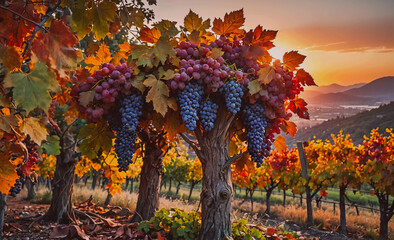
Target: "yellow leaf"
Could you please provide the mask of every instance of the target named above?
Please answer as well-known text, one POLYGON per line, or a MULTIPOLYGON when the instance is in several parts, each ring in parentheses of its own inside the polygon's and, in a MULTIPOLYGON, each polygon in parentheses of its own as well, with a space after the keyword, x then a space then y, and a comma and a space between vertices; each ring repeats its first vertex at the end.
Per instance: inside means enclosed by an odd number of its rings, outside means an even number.
POLYGON ((152 102, 153 104, 154 110, 159 113, 164 117, 168 109, 168 104, 169 90, 167 85, 163 82, 159 80, 153 75, 148 75, 147 79, 144 81, 144 85, 151 88, 148 93, 146 97, 146 101, 148 102, 152 102))
POLYGON ((100 68, 98 67, 104 63, 107 63, 111 61, 112 60, 112 56, 111 53, 106 45, 101 45, 95 56, 92 56, 94 55, 88 57, 84 60, 87 65, 89 65, 85 68, 88 69, 90 73, 92 73, 100 68))
POLYGON ((258 76, 258 81, 262 84, 266 84, 270 83, 273 78, 274 78, 275 74, 275 70, 271 67, 264 67, 260 69, 257 74, 258 76))
POLYGON ((40 119, 32 117, 28 118, 25 118, 21 128, 22 132, 26 134, 27 135, 29 135, 32 140, 39 145, 41 144, 42 140, 45 140, 48 134, 47 130, 43 124, 42 124, 40 119))

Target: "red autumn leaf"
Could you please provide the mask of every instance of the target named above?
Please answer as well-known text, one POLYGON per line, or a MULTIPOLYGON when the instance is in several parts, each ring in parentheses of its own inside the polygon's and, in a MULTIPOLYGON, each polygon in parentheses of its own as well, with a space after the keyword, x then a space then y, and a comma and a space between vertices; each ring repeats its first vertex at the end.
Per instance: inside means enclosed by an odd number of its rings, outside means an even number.
POLYGON ((239 9, 241 10, 231 12, 228 14, 226 13, 224 17, 224 22, 223 20, 219 18, 215 18, 213 22, 213 26, 212 31, 217 34, 220 35, 224 35, 232 33, 239 34, 243 32, 241 31, 244 31, 239 28, 243 26, 245 20, 243 12, 243 9, 239 9))
POLYGON ((285 119, 281 119, 281 129, 285 132, 289 134, 293 137, 294 137, 297 131, 297 128, 295 123, 290 121, 286 121, 285 119))
POLYGON ((243 39, 244 43, 248 45, 254 45, 258 46, 263 47, 266 49, 269 49, 275 46, 274 45, 272 41, 275 39, 278 31, 269 30, 263 29, 259 24, 254 30, 250 30, 245 36, 243 39))
POLYGON ((305 86, 306 85, 311 86, 316 85, 311 75, 303 69, 299 69, 296 74, 296 77, 299 83, 305 86))
MULTIPOLYGON (((12 46, 16 46, 20 47, 24 41, 26 36, 31 33, 35 25, 32 23, 16 16, 12 13, 3 9, 0 9, 1 18, 0 37, 2 39, 6 39, 7 45, 12 46)), ((10 1, 10 2, 7 8, 21 15, 26 18, 38 23, 40 22, 40 15, 35 12, 33 4, 26 4, 25 1, 19 0, 10 1)))
POLYGON ((283 63, 286 67, 292 71, 293 71, 303 62, 306 57, 306 56, 299 54, 298 51, 293 51, 289 52, 286 52, 283 57, 283 63))
POLYGON ((62 21, 57 20, 53 20, 50 28, 48 33, 44 33, 40 32, 34 41, 32 45, 32 50, 39 60, 48 64, 50 64, 58 69, 69 70, 75 67, 77 63, 78 57, 78 53, 73 46, 79 42, 75 35, 71 32, 69 27, 65 25, 62 21))
POLYGON ((290 110, 294 113, 295 113, 300 117, 305 119, 309 119, 309 115, 307 111, 308 109, 306 108, 307 104, 304 99, 303 99, 296 97, 295 99, 289 100, 291 101, 287 104, 286 109, 290 110))
POLYGON ((140 30, 140 39, 141 41, 145 41, 151 43, 156 43, 159 39, 161 35, 161 33, 156 27, 152 28, 145 27, 140 30))
POLYGON ((271 236, 275 234, 276 233, 276 229, 274 228, 267 228, 267 233, 266 231, 267 235, 271 236))
POLYGON ((328 193, 324 190, 320 190, 319 194, 323 197, 327 197, 328 195, 328 193))

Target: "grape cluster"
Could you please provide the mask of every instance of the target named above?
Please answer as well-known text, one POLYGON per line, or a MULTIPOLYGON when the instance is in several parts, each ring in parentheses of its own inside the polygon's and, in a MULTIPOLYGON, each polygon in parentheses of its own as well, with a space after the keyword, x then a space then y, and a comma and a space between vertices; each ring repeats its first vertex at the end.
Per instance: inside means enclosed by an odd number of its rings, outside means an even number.
POLYGON ((40 157, 37 151, 39 147, 37 144, 30 140, 30 139, 29 135, 23 142, 24 142, 26 147, 28 151, 28 158, 26 162, 21 166, 21 169, 24 175, 30 175, 28 174, 32 171, 31 170, 40 159, 40 157))
POLYGON ((196 44, 192 44, 188 42, 180 42, 177 49, 177 56, 181 58, 179 73, 175 74, 173 80, 170 81, 170 87, 175 90, 178 89, 183 90, 185 87, 185 83, 193 79, 200 84, 205 86, 205 91, 208 93, 217 91, 223 84, 224 80, 228 77, 229 71, 228 67, 224 64, 224 60, 222 57, 214 58, 207 56, 207 53, 213 48, 203 44, 198 48, 196 44))
POLYGON ((252 160, 256 162, 259 166, 261 164, 263 159, 266 155, 262 150, 267 147, 264 141, 265 135, 265 129, 267 125, 267 121, 263 105, 259 102, 253 104, 248 103, 243 107, 242 114, 243 122, 245 126, 247 134, 248 144, 248 151, 251 156, 252 160))
POLYGON ((197 125, 197 121, 199 120, 198 115, 198 111, 200 107, 201 98, 204 93, 203 86, 195 82, 187 82, 183 90, 178 90, 178 103, 180 107, 180 112, 183 122, 185 122, 186 126, 190 131, 194 131, 197 125))
POLYGON ((214 120, 215 122, 217 116, 216 114, 219 106, 210 99, 209 99, 202 101, 199 111, 199 117, 201 122, 204 129, 204 130, 209 131, 213 129, 214 127, 214 120))
POLYGON ((13 196, 11 197, 16 197, 17 194, 19 194, 22 188, 22 184, 23 184, 25 180, 25 176, 23 174, 22 170, 19 168, 17 168, 17 173, 19 177, 16 181, 14 185, 10 188, 9 195, 13 196))
POLYGON ((226 82, 220 90, 225 99, 227 108, 231 113, 236 114, 240 111, 241 106, 242 102, 242 98, 244 94, 243 91, 241 84, 236 81, 233 79, 229 80, 231 81, 226 82))
POLYGON ((129 165, 132 161, 133 156, 135 151, 134 148, 134 144, 136 140, 137 134, 136 136, 137 127, 139 123, 139 119, 142 114, 143 99, 140 93, 138 92, 123 98, 120 103, 120 107, 119 112, 121 115, 121 127, 119 124, 117 127, 117 137, 115 141, 115 151, 118 157, 118 161, 119 171, 127 171, 129 165))
POLYGON ((101 65, 101 69, 94 72, 93 76, 88 76, 85 82, 78 74, 74 74, 71 78, 74 83, 81 82, 73 86, 70 95, 78 100, 83 92, 94 91, 93 101, 89 103, 87 107, 79 106, 81 112, 86 114, 86 118, 88 122, 97 122, 105 115, 109 114, 116 101, 117 97, 122 95, 126 96, 130 95, 133 90, 131 81, 130 80, 132 76, 132 68, 127 66, 124 62, 116 67, 112 64, 105 63, 101 65))

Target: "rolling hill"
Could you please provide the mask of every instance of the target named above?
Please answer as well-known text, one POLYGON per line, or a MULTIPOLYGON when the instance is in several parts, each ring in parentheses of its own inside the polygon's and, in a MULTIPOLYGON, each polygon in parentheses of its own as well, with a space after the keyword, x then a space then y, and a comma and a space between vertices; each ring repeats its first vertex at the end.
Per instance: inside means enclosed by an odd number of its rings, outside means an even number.
POLYGON ((388 103, 390 104, 383 105, 378 108, 360 113, 346 118, 338 118, 330 120, 309 128, 299 130, 294 139, 290 136, 285 136, 287 139, 286 144, 293 147, 295 146, 296 141, 306 141, 313 138, 315 136, 319 139, 329 139, 331 134, 338 134, 340 130, 343 130, 344 134, 350 134, 353 141, 357 144, 362 143, 364 135, 369 134, 371 130, 377 127, 383 132, 387 128, 394 128, 394 102, 388 103))

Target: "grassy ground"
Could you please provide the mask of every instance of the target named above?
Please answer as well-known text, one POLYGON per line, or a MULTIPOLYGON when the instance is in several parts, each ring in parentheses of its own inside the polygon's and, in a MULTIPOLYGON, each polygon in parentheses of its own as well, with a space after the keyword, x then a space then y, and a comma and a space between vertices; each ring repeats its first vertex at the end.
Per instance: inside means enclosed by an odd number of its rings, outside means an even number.
MULTIPOLYGON (((353 207, 347 209, 347 224, 350 234, 354 236, 361 236, 373 239, 377 236, 379 225, 379 214, 368 211, 361 210, 358 217, 353 207)), ((303 225, 306 221, 306 217, 305 200, 303 206, 299 206, 299 199, 294 200, 290 197, 287 197, 287 202, 286 207, 282 207, 282 195, 272 195, 272 217, 285 220, 289 220, 299 225, 303 225)), ((261 217, 265 216, 263 213, 266 207, 264 202, 265 198, 265 194, 257 191, 254 196, 255 201, 253 213, 251 209, 250 201, 244 201, 245 191, 238 191, 233 202, 234 214, 234 218, 241 216, 250 220, 258 221, 262 221, 261 217)), ((167 185, 167 189, 162 188, 162 196, 160 199, 160 208, 171 208, 175 206, 186 211, 190 211, 197 210, 199 206, 199 193, 198 189, 193 192, 191 202, 187 202, 186 200, 190 190, 185 186, 181 188, 177 197, 174 196, 175 187, 169 193, 167 185)), ((333 212, 332 205, 323 204, 321 208, 314 207, 314 211, 315 227, 319 229, 330 230, 334 231, 338 229, 339 223, 339 211, 333 212)), ((86 186, 80 183, 75 186, 73 197, 74 202, 81 202, 87 200, 91 194, 94 202, 103 204, 107 196, 107 192, 98 187, 94 190, 90 189, 90 185, 86 186)), ((116 205, 129 208, 132 212, 135 208, 138 195, 124 190, 121 194, 116 194, 111 201, 111 205, 116 205)), ((40 187, 34 200, 36 202, 50 203, 51 193, 48 188, 40 187)), ((390 239, 394 239, 394 219, 389 224, 390 239)), ((23 197, 27 195, 25 189, 20 195, 23 197)), ((138 190, 138 184, 135 184, 133 189, 138 190)))

